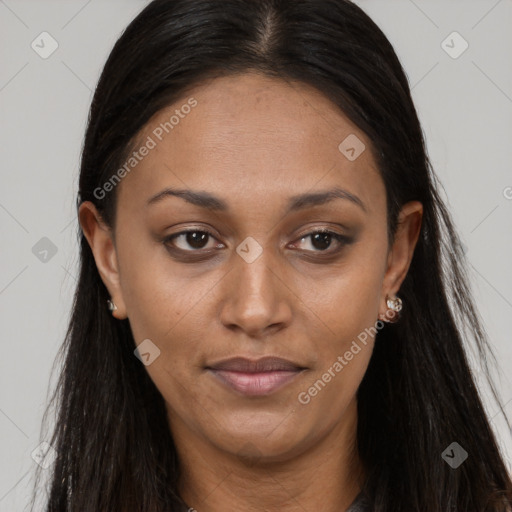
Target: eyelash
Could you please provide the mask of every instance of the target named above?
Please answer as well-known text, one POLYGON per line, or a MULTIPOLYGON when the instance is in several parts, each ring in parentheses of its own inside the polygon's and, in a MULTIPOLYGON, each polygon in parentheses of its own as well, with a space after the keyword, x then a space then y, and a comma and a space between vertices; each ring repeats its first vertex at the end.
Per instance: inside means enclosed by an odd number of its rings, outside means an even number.
MULTIPOLYGON (((316 253, 321 254, 334 255, 340 252, 344 246, 349 244, 352 240, 348 237, 327 229, 319 229, 305 233, 297 238, 300 241, 318 234, 329 234, 340 246, 336 249, 332 251, 330 247, 325 250, 304 251, 309 254, 316 253)), ((205 251, 201 249, 191 250, 186 250, 168 246, 175 238, 192 233, 197 233, 206 234, 211 238, 216 239, 215 235, 212 232, 205 228, 199 229, 190 229, 173 234, 162 240, 168 250, 182 254, 195 254, 199 255, 212 252, 212 248, 205 251)))

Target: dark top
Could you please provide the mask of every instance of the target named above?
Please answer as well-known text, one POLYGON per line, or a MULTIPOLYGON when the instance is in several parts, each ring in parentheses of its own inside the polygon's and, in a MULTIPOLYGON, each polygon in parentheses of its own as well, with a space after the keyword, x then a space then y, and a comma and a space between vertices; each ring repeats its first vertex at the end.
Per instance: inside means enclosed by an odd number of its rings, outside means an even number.
MULTIPOLYGON (((370 507, 362 492, 355 498, 355 499, 346 512, 371 512, 370 507)), ((179 510, 178 512, 194 512, 195 509, 185 504, 179 510)))

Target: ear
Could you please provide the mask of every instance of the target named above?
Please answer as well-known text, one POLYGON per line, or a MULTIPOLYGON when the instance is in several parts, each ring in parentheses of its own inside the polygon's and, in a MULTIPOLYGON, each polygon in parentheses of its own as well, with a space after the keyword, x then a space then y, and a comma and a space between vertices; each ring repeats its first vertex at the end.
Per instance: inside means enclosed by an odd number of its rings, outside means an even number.
MULTIPOLYGON (((104 222, 101 216, 93 203, 89 201, 84 201, 79 208, 79 219, 82 230, 91 248, 99 274, 117 308, 112 314, 115 318, 122 319, 127 318, 125 305, 120 285, 119 270, 115 244, 112 231, 104 222)), ((104 307, 107 308, 107 302, 104 307)))
POLYGON ((393 243, 388 255, 387 267, 383 282, 381 303, 380 310, 382 316, 388 309, 386 302, 386 295, 393 299, 397 294, 401 285, 408 272, 420 231, 421 227, 423 212, 423 204, 417 201, 412 201, 405 204, 400 211, 398 218, 398 224, 393 243))

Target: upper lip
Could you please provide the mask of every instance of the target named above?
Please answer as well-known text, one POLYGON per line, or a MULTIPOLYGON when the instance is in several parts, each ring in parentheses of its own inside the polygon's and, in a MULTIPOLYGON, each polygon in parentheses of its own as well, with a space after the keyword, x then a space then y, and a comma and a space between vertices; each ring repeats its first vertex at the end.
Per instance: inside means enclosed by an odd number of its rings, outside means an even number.
POLYGON ((281 358, 272 356, 269 356, 254 360, 243 357, 236 357, 221 361, 205 368, 209 369, 244 372, 251 373, 277 371, 293 371, 305 369, 305 368, 291 361, 281 358))

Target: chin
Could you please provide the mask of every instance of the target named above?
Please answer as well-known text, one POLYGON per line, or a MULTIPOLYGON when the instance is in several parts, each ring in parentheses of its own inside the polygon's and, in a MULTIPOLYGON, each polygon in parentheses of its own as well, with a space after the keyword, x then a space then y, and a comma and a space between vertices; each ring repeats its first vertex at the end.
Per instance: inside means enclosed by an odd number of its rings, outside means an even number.
POLYGON ((298 426, 290 424, 285 427, 282 419, 272 424, 267 423, 263 426, 254 423, 246 424, 245 428, 233 429, 233 425, 227 425, 221 439, 213 440, 216 444, 224 450, 246 459, 251 459, 270 462, 279 462, 284 461, 306 448, 308 438, 316 437, 305 432, 300 432, 298 426))

